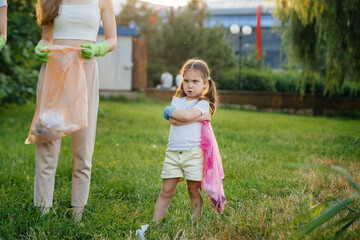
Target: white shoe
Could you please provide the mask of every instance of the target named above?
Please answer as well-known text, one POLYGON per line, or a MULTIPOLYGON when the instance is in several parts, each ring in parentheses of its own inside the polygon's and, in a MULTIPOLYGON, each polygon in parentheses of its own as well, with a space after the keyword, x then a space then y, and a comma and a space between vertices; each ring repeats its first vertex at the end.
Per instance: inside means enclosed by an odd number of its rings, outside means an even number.
POLYGON ((147 229, 149 225, 148 224, 146 225, 142 225, 140 229, 136 230, 136 234, 134 234, 142 240, 145 240, 145 238, 144 234, 147 229))

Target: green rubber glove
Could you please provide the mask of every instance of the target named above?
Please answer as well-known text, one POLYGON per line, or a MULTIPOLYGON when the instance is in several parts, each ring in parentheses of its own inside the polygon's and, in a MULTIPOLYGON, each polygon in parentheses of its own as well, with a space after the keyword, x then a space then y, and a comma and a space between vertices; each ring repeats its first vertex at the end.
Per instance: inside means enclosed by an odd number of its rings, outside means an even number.
POLYGON ((35 54, 38 59, 43 62, 47 62, 48 61, 48 57, 47 55, 51 52, 49 51, 41 52, 40 50, 45 47, 45 45, 41 43, 37 45, 34 49, 35 54))
POLYGON ((89 59, 93 57, 93 56, 98 57, 103 57, 109 51, 109 47, 108 43, 104 41, 104 42, 94 44, 90 43, 85 43, 80 46, 88 49, 82 49, 82 57, 85 59, 89 59))
POLYGON ((4 47, 5 43, 5 39, 2 37, 0 37, 0 50, 4 47))

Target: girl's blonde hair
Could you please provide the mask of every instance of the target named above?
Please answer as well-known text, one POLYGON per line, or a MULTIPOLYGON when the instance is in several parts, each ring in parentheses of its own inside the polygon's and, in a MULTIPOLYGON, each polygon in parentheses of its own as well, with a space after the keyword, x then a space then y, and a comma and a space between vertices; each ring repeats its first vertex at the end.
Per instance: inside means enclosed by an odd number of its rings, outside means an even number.
POLYGON ((59 13, 60 3, 61 5, 62 0, 39 0, 37 1, 36 10, 37 22, 39 26, 41 26, 53 24, 54 19, 59 13))
MULTIPOLYGON (((185 73, 190 70, 197 70, 200 74, 204 82, 208 81, 207 87, 205 88, 200 97, 201 100, 206 100, 209 102, 210 106, 210 114, 212 115, 215 113, 216 109, 216 105, 218 97, 215 82, 211 79, 210 75, 210 71, 208 66, 205 61, 198 59, 190 59, 186 61, 186 62, 183 66, 180 73, 181 77, 184 78, 185 73)), ((179 87, 176 92, 174 96, 175 97, 185 97, 186 95, 183 89, 183 80, 182 80, 179 87)))

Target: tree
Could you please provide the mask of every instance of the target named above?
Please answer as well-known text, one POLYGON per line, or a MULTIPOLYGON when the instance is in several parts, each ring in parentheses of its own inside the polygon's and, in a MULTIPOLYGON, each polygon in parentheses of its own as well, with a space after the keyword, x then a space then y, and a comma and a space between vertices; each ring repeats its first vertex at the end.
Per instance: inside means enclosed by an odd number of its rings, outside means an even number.
POLYGON ((147 3, 141 3, 137 0, 128 0, 123 6, 121 13, 117 17, 117 25, 129 27, 134 24, 138 31, 138 37, 144 38, 148 40, 148 72, 149 86, 154 86, 160 82, 160 74, 166 69, 174 75, 178 73, 183 63, 190 58, 197 57, 206 61, 211 69, 213 78, 224 69, 233 67, 235 62, 231 46, 224 38, 226 30, 222 27, 204 27, 208 17, 205 3, 201 0, 195 0, 189 1, 188 6, 176 9, 172 8, 165 10, 163 14, 159 14, 159 10, 164 10, 165 8, 152 9, 147 3))
POLYGON ((149 60, 148 69, 150 85, 155 85, 160 79, 160 74, 165 66, 174 76, 178 73, 181 67, 187 59, 196 57, 202 59, 207 62, 212 72, 212 76, 216 81, 216 76, 223 70, 234 66, 235 62, 231 46, 224 38, 226 30, 222 27, 217 26, 213 27, 204 27, 208 17, 205 11, 206 5, 201 1, 194 0, 189 2, 188 7, 167 10, 164 20, 160 22, 155 34, 149 40, 149 60))
POLYGON ((6 46, 0 51, 0 106, 10 102, 23 103, 29 98, 35 95, 36 82, 40 63, 34 56, 33 49, 40 36, 40 28, 36 25, 35 6, 35 0, 28 1, 14 0, 9 3, 8 10, 8 38, 6 46))
POLYGON ((307 81, 313 81, 313 76, 315 72, 320 72, 323 76, 325 80, 325 93, 335 94, 339 94, 346 81, 353 85, 359 85, 360 79, 360 63, 358 60, 360 57, 360 29, 357 25, 360 21, 360 0, 308 0, 304 1, 300 0, 277 0, 276 15, 282 24, 281 28, 283 33, 283 41, 289 56, 292 60, 299 61, 302 67, 303 73, 301 87, 303 91, 307 81))
POLYGON ((137 0, 129 0, 124 4, 122 4, 122 9, 120 13, 116 17, 116 22, 118 26, 130 27, 134 27, 138 30, 136 35, 140 38, 147 38, 153 34, 155 28, 157 16, 157 10, 150 7, 148 3, 144 2, 140 2, 137 0))

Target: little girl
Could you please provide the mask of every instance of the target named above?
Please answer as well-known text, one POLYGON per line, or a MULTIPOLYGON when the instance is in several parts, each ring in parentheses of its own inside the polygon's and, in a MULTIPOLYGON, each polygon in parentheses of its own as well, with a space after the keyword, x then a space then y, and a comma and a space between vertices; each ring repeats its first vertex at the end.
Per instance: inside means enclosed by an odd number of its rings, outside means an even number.
POLYGON ((204 61, 196 59, 190 59, 184 65, 181 71, 182 81, 172 101, 171 106, 166 107, 163 114, 164 118, 170 121, 171 125, 169 137, 169 141, 162 172, 163 185, 155 206, 153 218, 159 224, 166 212, 171 201, 175 194, 177 185, 179 181, 187 180, 188 190, 190 198, 192 213, 195 219, 199 218, 203 202, 200 193, 203 174, 203 164, 204 158, 201 146, 201 133, 202 121, 210 120, 216 109, 215 105, 217 96, 215 83, 210 77, 210 72, 208 66, 204 61))

